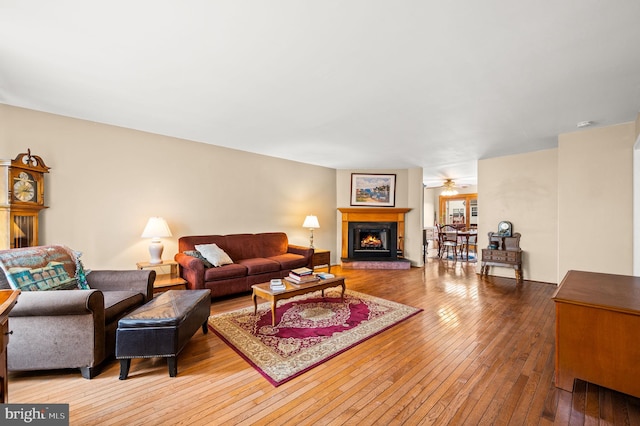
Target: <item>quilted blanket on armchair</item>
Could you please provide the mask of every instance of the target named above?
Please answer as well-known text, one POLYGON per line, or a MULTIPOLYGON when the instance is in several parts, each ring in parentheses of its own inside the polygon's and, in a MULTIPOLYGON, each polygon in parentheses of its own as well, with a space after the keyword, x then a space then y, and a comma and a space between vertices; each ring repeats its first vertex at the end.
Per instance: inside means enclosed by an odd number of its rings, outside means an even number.
POLYGON ((0 251, 0 267, 4 272, 11 288, 26 291, 55 290, 82 288, 87 288, 84 270, 79 259, 80 254, 63 245, 54 245, 50 246, 40 246, 0 251))

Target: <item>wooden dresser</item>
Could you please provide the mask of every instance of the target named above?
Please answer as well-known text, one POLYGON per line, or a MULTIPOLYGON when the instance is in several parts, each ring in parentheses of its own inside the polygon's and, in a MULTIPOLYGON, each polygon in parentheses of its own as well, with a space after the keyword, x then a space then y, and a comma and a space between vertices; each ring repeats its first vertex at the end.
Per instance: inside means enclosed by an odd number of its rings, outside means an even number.
POLYGON ((521 233, 514 233, 513 236, 501 236, 497 233, 493 232, 489 232, 489 242, 495 242, 499 245, 497 249, 482 249, 481 275, 488 275, 490 266, 496 266, 509 267, 515 269, 515 275, 518 282, 522 282, 522 251, 519 245, 521 233))
POLYGON ((7 346, 11 332, 9 330, 8 317, 9 313, 17 301, 20 290, 0 290, 0 403, 7 403, 8 399, 8 379, 7 356, 7 346))
POLYGON ((562 281, 553 298, 556 310, 555 385, 571 393, 576 378, 640 398, 640 370, 638 366, 640 353, 640 277, 578 271, 569 271, 562 281))

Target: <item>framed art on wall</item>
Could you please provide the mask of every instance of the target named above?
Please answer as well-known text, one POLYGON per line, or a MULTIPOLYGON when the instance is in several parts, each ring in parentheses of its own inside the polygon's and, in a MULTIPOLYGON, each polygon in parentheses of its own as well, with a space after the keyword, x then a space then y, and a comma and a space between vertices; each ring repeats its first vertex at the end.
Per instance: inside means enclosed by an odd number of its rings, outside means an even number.
POLYGON ((351 206, 358 206, 395 207, 395 198, 396 174, 366 174, 352 173, 351 178, 351 206))

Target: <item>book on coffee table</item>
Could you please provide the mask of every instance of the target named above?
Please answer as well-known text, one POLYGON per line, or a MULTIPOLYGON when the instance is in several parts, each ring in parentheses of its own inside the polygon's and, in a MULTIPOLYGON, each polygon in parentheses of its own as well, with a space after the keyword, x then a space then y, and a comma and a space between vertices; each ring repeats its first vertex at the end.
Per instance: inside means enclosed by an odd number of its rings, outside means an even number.
POLYGON ((335 278, 335 275, 330 273, 320 272, 321 273, 317 273, 316 276, 321 279, 324 279, 335 278))
POLYGON ((304 277, 304 279, 297 279, 290 276, 284 278, 286 281, 296 286, 304 285, 305 284, 315 282, 320 280, 315 275, 311 275, 307 277, 304 277))
POLYGON ((309 268, 305 267, 300 267, 302 268, 297 268, 290 271, 290 276, 306 276, 311 275, 313 274, 313 270, 309 268))
POLYGON ((282 280, 280 279, 272 279, 270 282, 270 289, 276 291, 281 291, 286 289, 286 287, 282 280))

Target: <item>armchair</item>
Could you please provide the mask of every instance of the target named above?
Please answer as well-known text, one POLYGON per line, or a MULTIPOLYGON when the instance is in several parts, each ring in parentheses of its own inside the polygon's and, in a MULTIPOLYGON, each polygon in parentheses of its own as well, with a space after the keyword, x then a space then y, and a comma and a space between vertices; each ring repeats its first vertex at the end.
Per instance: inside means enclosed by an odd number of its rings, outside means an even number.
MULTIPOLYGON (((8 370, 13 371, 79 368, 84 378, 90 379, 98 375, 100 364, 115 353, 115 336, 118 320, 125 315, 153 298, 153 283, 157 274, 152 270, 110 271, 93 271, 86 276, 90 290, 22 291, 18 304, 11 311, 9 318, 9 326, 12 332, 7 351, 8 355, 8 370)), ((0 288, 10 288, 5 276, 0 268, 0 288)))

